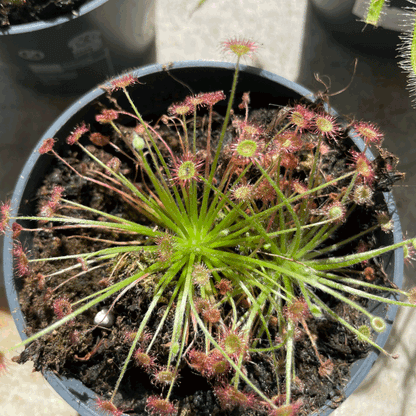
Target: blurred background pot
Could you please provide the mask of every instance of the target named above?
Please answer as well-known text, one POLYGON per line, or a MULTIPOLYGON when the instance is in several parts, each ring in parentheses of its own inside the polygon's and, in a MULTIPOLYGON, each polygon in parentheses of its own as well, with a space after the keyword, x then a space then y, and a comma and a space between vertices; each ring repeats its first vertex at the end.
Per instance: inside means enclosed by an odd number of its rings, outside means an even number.
MULTIPOLYGON (((219 90, 229 91, 235 67, 233 63, 201 61, 185 61, 171 64, 168 71, 161 65, 151 65, 131 71, 132 75, 138 78, 140 83, 130 86, 129 91, 144 119, 156 120, 166 112, 171 103, 183 100, 190 92, 182 81, 186 81, 195 93, 219 90)), ((71 105, 50 127, 43 135, 33 150, 20 175, 11 199, 12 207, 12 214, 31 215, 36 210, 37 204, 36 192, 43 183, 44 176, 52 170, 55 158, 48 154, 39 155, 38 150, 45 139, 53 137, 57 140, 53 148, 62 155, 68 147, 65 140, 75 126, 83 121, 87 124, 94 122, 96 111, 96 100, 105 100, 105 92, 100 88, 95 88, 71 105)), ((296 83, 264 70, 257 68, 241 65, 235 101, 240 103, 243 92, 250 91, 250 108, 255 109, 285 104, 304 98, 314 102, 314 94, 309 90, 296 83)), ((58 376, 54 372, 46 371, 44 376, 57 393, 82 416, 100 416, 95 407, 96 394, 77 379, 58 376)), ((26 325, 18 298, 22 282, 14 273, 12 253, 13 241, 10 235, 4 237, 3 258, 3 269, 7 299, 17 328, 22 339, 26 339, 25 329, 26 325)), ((350 379, 342 394, 343 399, 350 396, 364 380, 379 355, 375 350, 371 350, 366 357, 355 362, 350 369, 350 379)), ((377 335, 375 342, 383 348, 386 344, 398 309, 397 305, 388 305, 370 301, 368 307, 372 314, 383 317, 387 324, 384 332, 377 335)), ((403 281, 403 249, 398 249, 383 256, 385 270, 392 282, 401 288, 403 281)), ((402 233, 396 205, 391 192, 383 194, 394 223, 394 232, 388 235, 384 233, 380 238, 380 245, 386 245, 402 241, 402 233)), ((315 412, 312 416, 327 416, 333 412, 332 403, 329 399, 324 406, 315 412)), ((30 250, 33 233, 22 234, 21 243, 30 250)), ((128 102, 119 90, 114 94, 122 108, 128 108, 128 102)), ((365 147, 363 141, 356 136, 350 136, 351 141, 362 151, 365 147)), ((226 101, 215 106, 218 111, 225 111, 226 101)), ((24 227, 34 226, 29 222, 21 222, 24 227)), ((367 150, 367 157, 371 160, 375 157, 367 150)), ((341 393, 334 391, 334 399, 341 393)), ((182 384, 186 386, 186 381, 182 379, 182 384)))
POLYGON ((9 66, 16 82, 44 93, 60 94, 84 92, 93 87, 98 83, 127 69, 155 62, 154 0, 90 0, 73 14, 51 20, 11 26, 0 31, 0 64, 9 66))
POLYGON ((388 58, 394 58, 397 54, 396 49, 400 41, 399 35, 403 28, 404 7, 412 5, 406 0, 391 0, 384 5, 382 17, 377 28, 370 25, 366 26, 363 21, 368 8, 369 0, 310 0, 313 7, 324 26, 331 34, 335 39, 344 45, 366 53, 376 54, 388 58))

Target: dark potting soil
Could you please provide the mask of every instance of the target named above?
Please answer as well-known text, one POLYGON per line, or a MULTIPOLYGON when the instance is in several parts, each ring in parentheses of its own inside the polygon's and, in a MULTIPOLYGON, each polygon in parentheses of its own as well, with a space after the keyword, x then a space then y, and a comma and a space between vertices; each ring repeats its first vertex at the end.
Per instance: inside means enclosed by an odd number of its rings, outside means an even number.
POLYGON ((66 15, 77 16, 77 10, 84 4, 91 0, 26 0, 24 4, 17 4, 13 3, 13 0, 0 0, 0 28, 6 28, 10 26, 18 25, 38 21, 47 21, 66 15))
MULTIPOLYGON (((150 302, 153 285, 145 280, 128 291, 114 304, 116 320, 112 328, 93 327, 92 323, 96 312, 105 307, 109 308, 115 300, 116 295, 80 315, 70 324, 59 328, 29 345, 16 361, 22 363, 32 359, 37 371, 49 370, 61 375, 75 377, 106 400, 110 397, 131 345, 128 334, 135 331, 150 302)), ((331 359, 335 370, 328 376, 320 376, 318 372, 320 365, 308 336, 303 336, 296 342, 295 357, 297 381, 293 393, 293 400, 301 399, 303 403, 301 414, 306 415, 323 406, 329 398, 335 408, 343 401, 343 389, 348 382, 351 365, 367 354, 369 348, 341 325, 325 315, 319 319, 308 319, 308 325, 322 358, 331 359)), ((70 271, 52 276, 45 283, 36 278, 38 272, 47 275, 74 265, 73 260, 58 261, 45 264, 33 263, 35 268, 30 278, 26 278, 19 298, 28 324, 27 333, 32 335, 57 320, 52 305, 55 294, 52 289, 60 285, 59 296, 66 296, 71 303, 133 274, 147 261, 143 254, 131 253, 118 258, 117 273, 112 273, 114 262, 70 280, 74 273, 70 271)), ((96 186, 75 175, 61 161, 57 161, 37 194, 39 207, 48 198, 53 187, 59 185, 65 187, 65 198, 143 224, 149 224, 148 220, 132 210, 112 191, 96 186)), ((138 237, 113 232, 84 229, 53 229, 50 223, 50 230, 36 232, 31 253, 32 258, 70 255, 112 247, 101 240, 116 241, 120 244, 138 237)), ((185 363, 180 370, 179 384, 174 387, 171 398, 179 407, 179 414, 189 416, 237 415, 258 416, 263 413, 251 410, 222 411, 209 383, 185 363)), ((134 365, 130 364, 113 403, 131 416, 146 416, 145 406, 148 395, 160 395, 163 390, 154 385, 150 376, 134 365)), ((266 356, 259 353, 250 355, 246 368, 249 379, 270 397, 278 394, 272 363, 266 356)), ((360 206, 340 230, 338 238, 345 239, 345 233, 356 232, 374 221, 374 211, 386 209, 381 201, 370 208, 360 206)), ((356 328, 367 321, 354 309, 323 294, 322 299, 340 316, 356 328)), ((99 178, 98 168, 82 152, 75 149, 70 151, 66 159, 77 171, 99 178)), ((166 320, 160 336, 154 347, 160 363, 168 356, 173 317, 166 320)), ((329 154, 323 169, 334 171, 345 168, 347 149, 340 146, 338 150, 329 154)), ((125 159, 121 171, 140 186, 140 173, 125 159)), ((113 155, 109 149, 89 145, 89 150, 106 163, 113 155)), ((149 333, 154 331, 167 306, 161 301, 148 328, 149 333)), ((376 284, 389 284, 381 268, 372 263, 376 271, 376 284)), ((165 138, 174 149, 175 133, 167 132, 165 138)), ((374 246, 375 234, 366 236, 369 247, 374 246)), ((255 118, 270 118, 270 114, 259 111, 255 118)), ((380 158, 377 169, 380 179, 384 168, 380 158)), ((367 300, 354 298, 354 301, 366 307, 367 300)), ((282 361, 281 385, 284 386, 284 362, 282 361)), ((64 213, 76 216, 78 211, 68 209, 64 213)), ((383 190, 390 188, 391 182, 383 181, 383 190)), ((277 328, 269 328, 274 337, 277 333, 277 328)))

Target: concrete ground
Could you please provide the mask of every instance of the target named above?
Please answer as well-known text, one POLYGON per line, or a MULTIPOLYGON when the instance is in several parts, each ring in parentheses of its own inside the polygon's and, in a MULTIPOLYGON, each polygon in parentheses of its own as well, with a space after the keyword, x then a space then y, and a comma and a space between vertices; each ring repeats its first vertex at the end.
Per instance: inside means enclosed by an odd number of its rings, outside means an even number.
MULTIPOLYGON (((416 163, 416 146, 412 145, 416 135, 416 117, 405 87, 405 75, 401 73, 394 58, 386 59, 355 52, 346 45, 338 44, 324 28, 306 0, 207 0, 204 6, 189 16, 198 0, 156 0, 157 58, 158 63, 187 59, 222 60, 219 50, 219 42, 233 36, 249 37, 262 44, 257 57, 251 64, 276 73, 316 91, 323 86, 314 79, 314 73, 331 80, 331 91, 336 92, 347 86, 352 78, 354 58, 358 58, 356 73, 349 87, 342 93, 331 98, 331 104, 340 112, 378 123, 386 135, 385 146, 400 157, 402 170, 406 173, 406 180, 394 189, 403 228, 410 235, 416 235, 416 163)), ((376 416, 380 415, 399 416, 413 416, 416 405, 416 336, 413 328, 416 324, 416 311, 404 310, 399 313, 387 346, 389 352, 401 354, 395 361, 380 357, 362 385, 334 412, 334 416, 376 416)), ((45 96, 11 84, 7 68, 0 62, 0 200, 4 200, 11 192, 18 174, 31 148, 45 129, 75 97, 68 98, 45 96)), ((7 416, 76 416, 75 412, 53 392, 39 374, 31 373, 31 365, 19 366, 12 364, 9 373, 0 380, 0 414, 7 416)), ((6 348, 18 341, 18 337, 3 297, 0 292, 0 348, 6 348)), ((404 287, 408 288, 416 285, 414 269, 408 268, 404 287)))

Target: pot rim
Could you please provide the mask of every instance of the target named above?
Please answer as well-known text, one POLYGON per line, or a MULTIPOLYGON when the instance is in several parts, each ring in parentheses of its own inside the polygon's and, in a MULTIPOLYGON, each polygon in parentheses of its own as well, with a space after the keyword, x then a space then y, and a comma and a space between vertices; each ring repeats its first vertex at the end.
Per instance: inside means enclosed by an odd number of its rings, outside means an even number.
POLYGON ((0 30, 0 36, 16 35, 29 33, 40 30, 49 29, 55 26, 63 24, 69 22, 78 18, 88 13, 101 6, 111 0, 89 0, 86 4, 82 5, 77 11, 77 15, 72 15, 68 14, 52 19, 44 21, 38 21, 22 24, 16 25, 12 25, 9 27, 0 30))
MULTIPOLYGON (((40 156, 38 150, 46 138, 55 137, 55 135, 75 114, 105 93, 101 87, 97 86, 67 108, 45 132, 27 160, 15 186, 11 202, 11 214, 16 215, 21 202, 22 196, 34 165, 40 156)), ((91 400, 95 401, 96 395, 92 390, 83 385, 79 380, 72 378, 59 377, 48 371, 43 374, 46 379, 62 398, 80 413, 82 408, 86 416, 100 416, 95 410, 91 400)), ((3 250, 3 267, 7 298, 13 318, 22 340, 28 338, 24 332, 24 317, 21 311, 16 289, 13 283, 14 276, 13 269, 13 259, 11 255, 12 240, 10 235, 5 235, 3 250)), ((361 384, 378 357, 379 353, 371 349, 366 357, 355 362, 351 368, 352 376, 343 391, 346 398, 361 384)), ((257 75, 278 83, 311 101, 315 101, 315 96, 312 92, 301 85, 265 70, 245 65, 240 65, 240 72, 257 75)), ((189 60, 170 63, 169 69, 209 68, 235 70, 235 64, 229 62, 217 61, 189 60)), ((392 192, 382 192, 394 224, 393 238, 395 243, 402 241, 402 234, 400 222, 392 192)), ((387 305, 387 311, 385 317, 387 328, 383 333, 378 334, 375 342, 383 347, 387 341, 398 309, 398 305, 387 305)), ((394 268, 392 272, 394 277, 394 282, 401 288, 403 281, 403 271, 404 265, 403 248, 394 250, 394 268)), ((130 73, 137 78, 159 73, 164 70, 165 65, 153 64, 125 72, 124 74, 130 73)), ((327 416, 334 410, 330 407, 331 401, 329 400, 317 411, 310 416, 327 416)), ((350 133, 350 137, 361 151, 365 148, 364 143, 357 135, 350 133)), ((374 160, 374 156, 367 148, 366 155, 370 160, 374 160)), ((335 110, 326 108, 331 114, 339 116, 335 110)), ((110 80, 103 85, 110 87, 110 80)))

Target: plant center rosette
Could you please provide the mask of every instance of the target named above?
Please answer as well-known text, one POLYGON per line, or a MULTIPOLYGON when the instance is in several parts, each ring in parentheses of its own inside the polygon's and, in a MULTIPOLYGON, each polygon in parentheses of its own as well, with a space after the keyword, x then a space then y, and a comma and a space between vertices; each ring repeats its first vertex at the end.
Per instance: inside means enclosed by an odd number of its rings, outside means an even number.
POLYGON ((106 87, 109 97, 114 90, 122 90, 131 108, 125 109, 112 97, 113 108, 99 108, 93 125, 79 124, 66 139, 72 150, 64 157, 54 150, 55 139, 46 139, 39 152, 55 155, 57 166, 39 192, 39 212, 36 216, 10 217, 10 202, 2 205, 1 231, 13 233, 16 271, 25 284, 22 295, 24 313, 32 320, 28 339, 16 346, 29 345, 19 360, 35 359, 35 366, 82 374, 83 382, 90 385, 98 377, 105 380, 98 387, 97 409, 103 414, 116 415, 145 408, 149 415, 175 415, 187 407, 186 390, 197 401, 197 389, 203 410, 228 412, 236 409, 252 415, 293 415, 316 407, 306 389, 309 377, 329 389, 342 385, 343 372, 341 363, 362 357, 370 345, 388 355, 372 338, 386 327, 385 321, 365 308, 370 301, 414 307, 415 290, 403 291, 391 283, 382 266, 382 255, 403 246, 408 259, 413 258, 415 239, 386 246, 377 245, 378 234, 391 232, 391 222, 382 195, 400 175, 396 170, 397 159, 381 147, 382 135, 371 123, 355 122, 345 126, 327 112, 322 102, 250 111, 250 93, 243 94, 241 101, 233 105, 241 56, 252 51, 252 43, 240 42, 236 53, 238 59, 229 98, 221 91, 193 94, 169 107, 168 112, 153 122, 144 121, 127 90, 136 80, 130 74, 115 80, 106 87), (350 148, 346 139, 351 127, 365 141, 364 151, 350 148), (29 256, 18 238, 21 232, 34 232, 34 245, 29 256), (334 341, 348 336, 349 350, 338 356, 334 341), (380 157, 370 162, 364 153, 373 145, 380 157), (215 105, 228 100, 226 111, 218 113, 215 105), (386 295, 407 295, 407 303, 386 295), (36 229, 23 226, 21 221, 34 221, 36 229), (138 396, 123 404, 123 396, 138 396))

